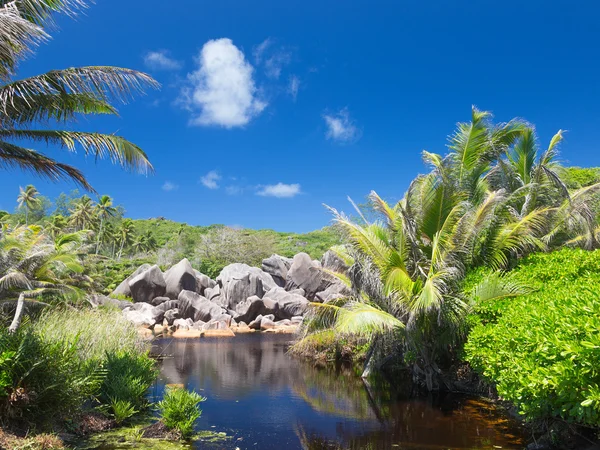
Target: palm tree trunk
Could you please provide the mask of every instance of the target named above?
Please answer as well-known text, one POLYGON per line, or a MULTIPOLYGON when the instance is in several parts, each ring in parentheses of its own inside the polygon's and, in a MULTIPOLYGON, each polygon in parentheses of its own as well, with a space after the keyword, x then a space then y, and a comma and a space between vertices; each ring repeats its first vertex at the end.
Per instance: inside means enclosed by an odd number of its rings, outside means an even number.
POLYGON ((99 251, 100 240, 102 235, 103 227, 103 218, 101 218, 100 228, 99 231, 97 241, 96 250, 95 254, 97 255, 99 251))
POLYGON ((28 226, 28 211, 29 209, 26 205, 26 226, 28 226))
POLYGON ((24 295, 22 292, 19 296, 15 313, 13 320, 9 328, 9 332, 12 333, 16 332, 19 327, 21 323, 24 310, 24 295))

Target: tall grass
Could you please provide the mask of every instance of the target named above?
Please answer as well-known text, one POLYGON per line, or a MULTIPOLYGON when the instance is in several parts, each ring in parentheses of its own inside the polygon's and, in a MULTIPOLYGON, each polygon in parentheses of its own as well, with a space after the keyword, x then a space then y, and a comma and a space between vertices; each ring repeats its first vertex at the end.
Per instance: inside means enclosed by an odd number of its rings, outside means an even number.
POLYGON ((109 310, 77 310, 72 309, 55 309, 44 313, 34 322, 27 323, 15 334, 8 333, 5 328, 0 330, 0 361, 6 360, 0 367, 0 421, 10 421, 19 420, 25 423, 38 423, 55 421, 79 413, 86 407, 98 406, 121 422, 145 406, 145 393, 155 378, 156 372, 153 361, 148 355, 148 349, 129 322, 124 319, 119 311, 109 310))

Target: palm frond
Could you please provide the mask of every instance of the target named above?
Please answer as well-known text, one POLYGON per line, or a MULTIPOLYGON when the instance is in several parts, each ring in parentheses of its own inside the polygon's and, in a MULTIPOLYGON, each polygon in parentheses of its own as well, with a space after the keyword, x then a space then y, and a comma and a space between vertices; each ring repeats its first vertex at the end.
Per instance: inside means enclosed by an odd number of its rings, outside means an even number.
POLYGON ((69 165, 60 163, 52 159, 33 150, 24 148, 4 141, 0 141, 0 168, 18 168, 32 173, 52 181, 73 181, 83 188, 89 191, 94 191, 82 173, 77 169, 69 165))
POLYGON ((472 293, 472 297, 484 302, 505 298, 516 297, 531 292, 531 288, 512 277, 495 272, 486 277, 473 288, 472 293))
POLYGON ((153 168, 144 151, 134 144, 119 136, 75 131, 39 130, 17 129, 0 129, 0 137, 4 138, 23 139, 42 141, 48 144, 58 144, 71 151, 75 152, 78 144, 82 147, 86 156, 90 155, 97 159, 107 158, 125 168, 129 168, 144 173, 152 172, 153 168))
POLYGON ((359 336, 370 336, 374 334, 403 329, 404 325, 401 321, 392 315, 380 309, 365 303, 359 302, 353 302, 340 309, 337 313, 337 319, 335 323, 334 330, 339 334, 349 334, 359 336))

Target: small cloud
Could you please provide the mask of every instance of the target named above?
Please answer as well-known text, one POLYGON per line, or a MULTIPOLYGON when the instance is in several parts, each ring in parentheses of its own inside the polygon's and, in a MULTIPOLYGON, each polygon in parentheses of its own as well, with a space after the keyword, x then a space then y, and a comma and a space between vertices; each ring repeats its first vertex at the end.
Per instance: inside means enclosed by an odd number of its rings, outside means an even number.
POLYGON ((294 102, 296 101, 300 85, 300 81, 298 77, 296 75, 292 75, 289 79, 289 82, 287 90, 288 93, 292 98, 294 102))
POLYGON ((266 50, 270 47, 273 42, 271 38, 270 37, 266 39, 262 42, 262 43, 253 48, 253 55, 255 63, 258 65, 262 62, 262 58, 266 50))
POLYGON ((161 189, 167 192, 168 192, 176 190, 180 187, 179 186, 169 181, 166 181, 163 185, 161 189))
POLYGON ((222 38, 205 42, 198 59, 198 69, 187 76, 188 83, 182 90, 178 102, 186 109, 192 113, 190 124, 204 126, 215 125, 230 128, 246 125, 266 108, 267 103, 259 98, 258 92, 253 77, 254 68, 245 58, 244 53, 234 45, 230 39, 222 38))
POLYGON ((219 188, 219 184, 218 183, 221 179, 222 177, 217 171, 213 170, 200 178, 201 183, 206 187, 213 190, 219 188))
POLYGON ((227 195, 238 195, 242 193, 243 193, 244 190, 245 189, 240 186, 232 185, 228 185, 230 186, 225 187, 225 191, 227 195))
POLYGON ((289 53, 282 51, 278 51, 265 61, 265 72, 268 77, 274 79, 279 79, 281 73, 284 66, 288 65, 291 61, 291 56, 289 53))
POLYGON ((261 187, 257 194, 261 196, 267 196, 279 198, 291 198, 297 195, 301 192, 300 188, 300 184, 285 184, 280 182, 274 185, 268 185, 261 187))
POLYGON ((181 69, 182 63, 168 56, 168 52, 163 50, 160 51, 152 51, 147 53, 144 57, 144 62, 147 67, 153 70, 163 70, 168 71, 181 69))
POLYGON ((323 117, 327 126, 327 130, 326 137, 340 143, 350 143, 360 139, 360 132, 350 117, 346 107, 335 114, 324 114, 323 117))

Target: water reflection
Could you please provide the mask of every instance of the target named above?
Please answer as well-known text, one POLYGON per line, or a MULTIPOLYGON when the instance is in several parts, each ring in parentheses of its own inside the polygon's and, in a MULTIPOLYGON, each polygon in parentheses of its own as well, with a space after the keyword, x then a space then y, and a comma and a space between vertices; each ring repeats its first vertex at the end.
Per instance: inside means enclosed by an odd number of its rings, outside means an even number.
POLYGON ((332 370, 318 369, 309 363, 292 358, 286 353, 290 337, 279 335, 247 335, 229 339, 157 340, 153 351, 165 356, 161 363, 161 377, 153 392, 159 396, 165 384, 176 383, 195 389, 209 399, 203 405, 204 413, 199 423, 201 429, 214 428, 235 435, 234 441, 218 448, 289 449, 367 449, 419 448, 423 449, 452 448, 462 449, 503 447, 520 449, 522 442, 512 423, 487 403, 479 400, 454 396, 420 399, 401 399, 389 387, 369 386, 349 370, 332 370))

